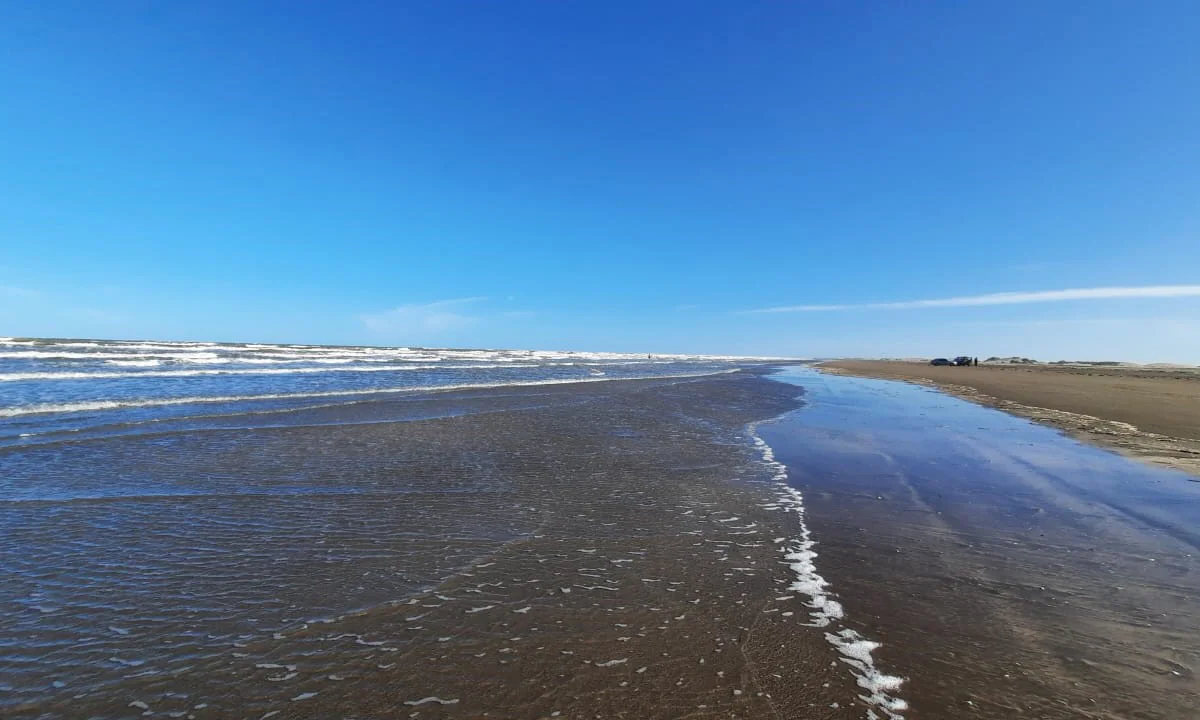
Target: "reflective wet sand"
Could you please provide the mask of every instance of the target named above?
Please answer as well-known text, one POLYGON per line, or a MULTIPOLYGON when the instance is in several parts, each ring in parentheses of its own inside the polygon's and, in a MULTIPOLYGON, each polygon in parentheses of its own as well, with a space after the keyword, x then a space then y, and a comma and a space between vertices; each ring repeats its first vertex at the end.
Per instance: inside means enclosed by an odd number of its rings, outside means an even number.
POLYGON ((1200 480, 1200 368, 1090 364, 986 364, 968 368, 932 366, 922 362, 845 360, 821 363, 821 371, 934 384, 951 394, 1061 429, 1084 442, 1099 445, 1160 466, 1181 470, 1200 480))
POLYGON ((1180 472, 1160 471, 1062 437, 1054 431, 928 390, 900 383, 825 376, 802 370, 791 379, 806 386, 808 406, 778 424, 762 426, 762 435, 791 469, 791 482, 805 492, 810 527, 820 542, 820 566, 854 620, 883 642, 879 657, 909 677, 904 689, 914 717, 1155 718, 1173 720, 1200 716, 1200 487, 1180 472))
POLYGON ((808 405, 758 429, 803 493, 819 571, 846 616, 823 628, 787 552, 804 533, 798 514, 788 512, 748 425, 794 409, 800 388, 750 374, 512 389, 260 416, 241 429, 224 417, 208 427, 0 451, 4 498, 0 499, 0 715, 7 717, 549 718, 840 718, 891 717, 1187 718, 1198 703, 1197 485, 1067 440, 1044 428, 910 385, 799 373, 808 405), (872 645, 836 646, 844 629, 882 643, 872 654, 877 671, 905 677, 892 707, 874 700, 853 657, 872 645))
MULTIPOLYGON (((774 539, 795 533, 794 519, 769 507, 764 468, 743 426, 793 407, 796 389, 746 374, 693 381, 614 383, 543 391, 537 409, 472 413, 410 422, 195 432, 60 445, 4 456, 13 491, 26 499, 5 503, 5 567, 20 580, 5 587, 5 714, 16 717, 124 717, 143 713, 191 717, 520 717, 750 717, 819 706, 828 716, 861 717, 853 679, 808 620, 802 599, 783 591, 792 578, 774 539), (53 499, 29 500, 39 473, 61 477, 53 499)), ((493 401, 503 410, 512 395, 493 401)))

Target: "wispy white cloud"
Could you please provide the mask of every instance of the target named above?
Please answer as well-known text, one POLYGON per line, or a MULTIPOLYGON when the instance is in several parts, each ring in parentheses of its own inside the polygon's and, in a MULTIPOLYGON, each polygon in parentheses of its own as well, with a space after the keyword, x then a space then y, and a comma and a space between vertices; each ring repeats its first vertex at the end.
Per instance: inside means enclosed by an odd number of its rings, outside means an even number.
POLYGON ((33 290, 16 286, 0 285, 0 297, 4 297, 16 299, 33 299, 41 296, 40 292, 33 290))
POLYGON ((771 307, 745 311, 749 313, 781 313, 820 312, 867 309, 893 310, 950 307, 981 306, 1138 298, 1171 298, 1200 296, 1200 285, 1173 285, 1163 286, 1084 288, 1030 292, 1007 292, 936 299, 854 304, 813 304, 771 307))
POLYGON ((480 318, 467 312, 470 306, 488 299, 483 297, 468 297, 425 303, 413 303, 401 305, 382 312, 363 315, 359 318, 369 331, 378 335, 394 336, 409 335, 421 337, 446 333, 476 324, 480 318))

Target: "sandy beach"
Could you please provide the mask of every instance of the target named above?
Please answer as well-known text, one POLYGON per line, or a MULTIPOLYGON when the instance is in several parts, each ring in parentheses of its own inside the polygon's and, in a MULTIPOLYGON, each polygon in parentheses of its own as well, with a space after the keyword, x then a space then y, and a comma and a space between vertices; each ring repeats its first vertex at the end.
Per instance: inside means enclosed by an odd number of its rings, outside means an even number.
POLYGON ((804 493, 811 531, 819 541, 819 566, 852 620, 882 644, 878 656, 907 677, 903 692, 913 718, 1183 719, 1200 707, 1200 578, 1195 560, 1200 551, 1200 486, 1176 471, 1156 468, 1064 437, 1058 431, 920 385, 792 370, 793 381, 805 386, 806 407, 763 429, 763 437, 792 472, 788 481, 804 493))
POLYGON ((1054 426, 1086 442, 1097 444, 1154 464, 1182 470, 1200 478, 1200 369, 1080 365, 982 365, 975 367, 935 367, 922 362, 862 360, 839 360, 820 363, 821 371, 931 384, 962 398, 1054 426))
POLYGON ((158 476, 209 477, 228 485, 185 497, 140 494, 100 501, 12 503, 8 523, 39 590, 16 585, 7 641, 30 649, 7 669, 6 717, 126 717, 132 712, 192 717, 648 718, 803 717, 859 718, 878 703, 858 680, 872 665, 850 666, 821 627, 810 627, 809 596, 787 590, 798 577, 784 557, 803 530, 797 515, 781 507, 776 473, 745 428, 796 407, 800 389, 744 372, 687 380, 650 380, 450 393, 421 400, 402 412, 429 419, 379 423, 380 403, 312 411, 300 426, 198 431, 57 445, 0 456, 13 473, 76 475, 102 455, 111 477, 129 477, 148 467, 158 476), (68 517, 72 526, 109 528, 98 540, 121 548, 127 563, 94 564, 110 553, 94 546, 81 558, 75 532, 61 529, 68 517), (61 602, 49 592, 64 582, 61 602), (22 605, 37 592, 38 608, 22 605))
POLYGON ((1200 588, 1191 557, 1199 549, 1200 486, 1064 438, 1054 431, 914 385, 821 374, 806 368, 755 369, 697 377, 479 389, 255 415, 250 426, 213 425, 0 450, 12 497, 5 504, 3 641, 21 652, 2 658, 5 718, 164 716, 199 718, 888 718, 1181 718, 1200 698, 1196 679, 1200 588), (49 473, 63 480, 54 497, 24 499, 49 473))

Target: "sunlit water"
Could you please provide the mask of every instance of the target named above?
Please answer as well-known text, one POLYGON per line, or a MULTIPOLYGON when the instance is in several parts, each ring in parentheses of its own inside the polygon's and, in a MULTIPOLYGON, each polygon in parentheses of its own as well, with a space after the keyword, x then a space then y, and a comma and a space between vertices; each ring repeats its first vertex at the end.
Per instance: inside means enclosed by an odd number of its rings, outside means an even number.
POLYGON ((541 351, 476 350, 195 343, 26 339, 0 338, 0 447, 75 438, 213 425, 246 426, 256 414, 406 397, 440 388, 531 384, 704 374, 730 369, 739 358, 697 356, 541 351))
POLYGON ((1065 717, 1063 707, 1091 708, 1079 716, 1193 718, 1200 694, 1194 672, 1200 664, 1196 630, 1200 625, 1200 483, 1185 473, 1157 468, 1076 441, 1050 428, 913 384, 824 374, 805 368, 791 368, 774 377, 805 387, 805 406, 758 430, 788 471, 790 483, 803 492, 817 553, 816 567, 831 583, 830 590, 869 637, 884 640, 876 655, 884 670, 909 677, 899 694, 919 712, 978 717, 1065 717))
POLYGON ((151 676, 187 676, 190 669, 282 630, 392 602, 438 582, 538 525, 534 510, 520 503, 485 447, 449 447, 445 438, 409 433, 392 421, 486 413, 574 401, 571 394, 553 392, 565 382, 696 376, 727 372, 744 364, 736 359, 587 353, 23 340, 0 339, 0 624, 0 714, 37 717, 48 703, 59 709, 77 695, 122 697, 115 689, 151 676), (471 388, 447 396, 445 388, 471 388))

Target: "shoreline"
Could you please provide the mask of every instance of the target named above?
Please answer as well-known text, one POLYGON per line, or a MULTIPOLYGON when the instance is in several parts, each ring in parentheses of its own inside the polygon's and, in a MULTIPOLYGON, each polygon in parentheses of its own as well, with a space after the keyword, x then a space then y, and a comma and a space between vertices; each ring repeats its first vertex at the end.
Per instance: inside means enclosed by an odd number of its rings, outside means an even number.
POLYGON ((1200 483, 1200 437, 1189 423, 1172 425, 1169 420, 1184 404, 1200 408, 1200 373, 1193 379, 1178 373, 1089 368, 1085 370, 1043 366, 944 368, 906 361, 835 360, 818 363, 813 368, 825 373, 899 381, 937 388, 953 396, 1055 428, 1084 443, 1112 451, 1150 465, 1181 471, 1192 481, 1200 483), (1172 432, 1154 432, 1117 417, 1113 407, 1132 398, 1144 385, 1165 388, 1158 407, 1149 410, 1162 414, 1162 428, 1172 432), (1080 387, 1077 395, 1067 398, 1057 397, 1051 387, 1062 380, 1074 380, 1080 387), (1021 401, 1037 397, 1039 406, 1021 401), (1138 387, 1129 387, 1129 381, 1138 381, 1138 387), (980 370, 989 375, 981 379, 980 370))
MULTIPOLYGON (((1195 658, 1188 654, 1194 611, 1163 602, 1195 595, 1186 569, 1200 541, 1190 530, 1161 534, 1183 505, 1160 517, 1161 498, 1200 493, 1200 486, 1166 482, 1139 499, 1114 482, 1149 471, 1006 415, 902 385, 855 399, 855 382, 802 371, 810 380, 793 383, 760 368, 701 378, 582 384, 436 395, 413 420, 356 424, 386 408, 354 406, 316 414, 346 424, 281 426, 111 438, 0 455, 101 482, 147 464, 159 475, 203 469, 246 496, 217 485, 190 499, 143 496, 14 503, 23 549, 41 571, 72 579, 68 601, 39 596, 40 616, 22 609, 7 615, 38 633, 86 622, 86 646, 64 636, 64 647, 89 652, 88 673, 64 669, 62 653, 27 662, 0 710, 16 718, 68 715, 126 716, 130 707, 173 717, 471 717, 716 718, 819 717, 833 720, 1012 715, 1020 708, 1056 719, 1067 696, 1075 708, 1146 706, 1147 692, 1190 691, 1195 658), (204 577, 201 594, 179 594, 201 617, 176 615, 177 602, 108 618, 72 618, 71 603, 120 591, 148 572, 161 578, 167 576, 204 577), (154 540, 144 553, 105 568, 118 582, 92 584, 76 565, 55 565, 58 537, 98 521, 111 526, 102 538, 123 549, 147 532, 154 540), (1039 441, 1087 478, 1086 488, 1033 454, 1024 440, 1039 441), (943 431, 955 413, 964 421, 962 434, 943 431)), ((14 642, 40 647, 21 627, 11 626, 14 642)))
POLYGON ((1200 580, 1194 559, 1200 549, 1200 483, 1181 482, 1175 474, 1073 441, 1053 428, 912 384, 883 382, 804 371, 792 379, 806 387, 806 408, 762 429, 777 458, 790 468, 790 484, 804 493, 808 525, 819 544, 819 569, 847 614, 846 623, 882 645, 876 654, 883 667, 907 675, 901 692, 914 718, 1140 718, 1162 720, 1190 717, 1199 699, 1200 580))

